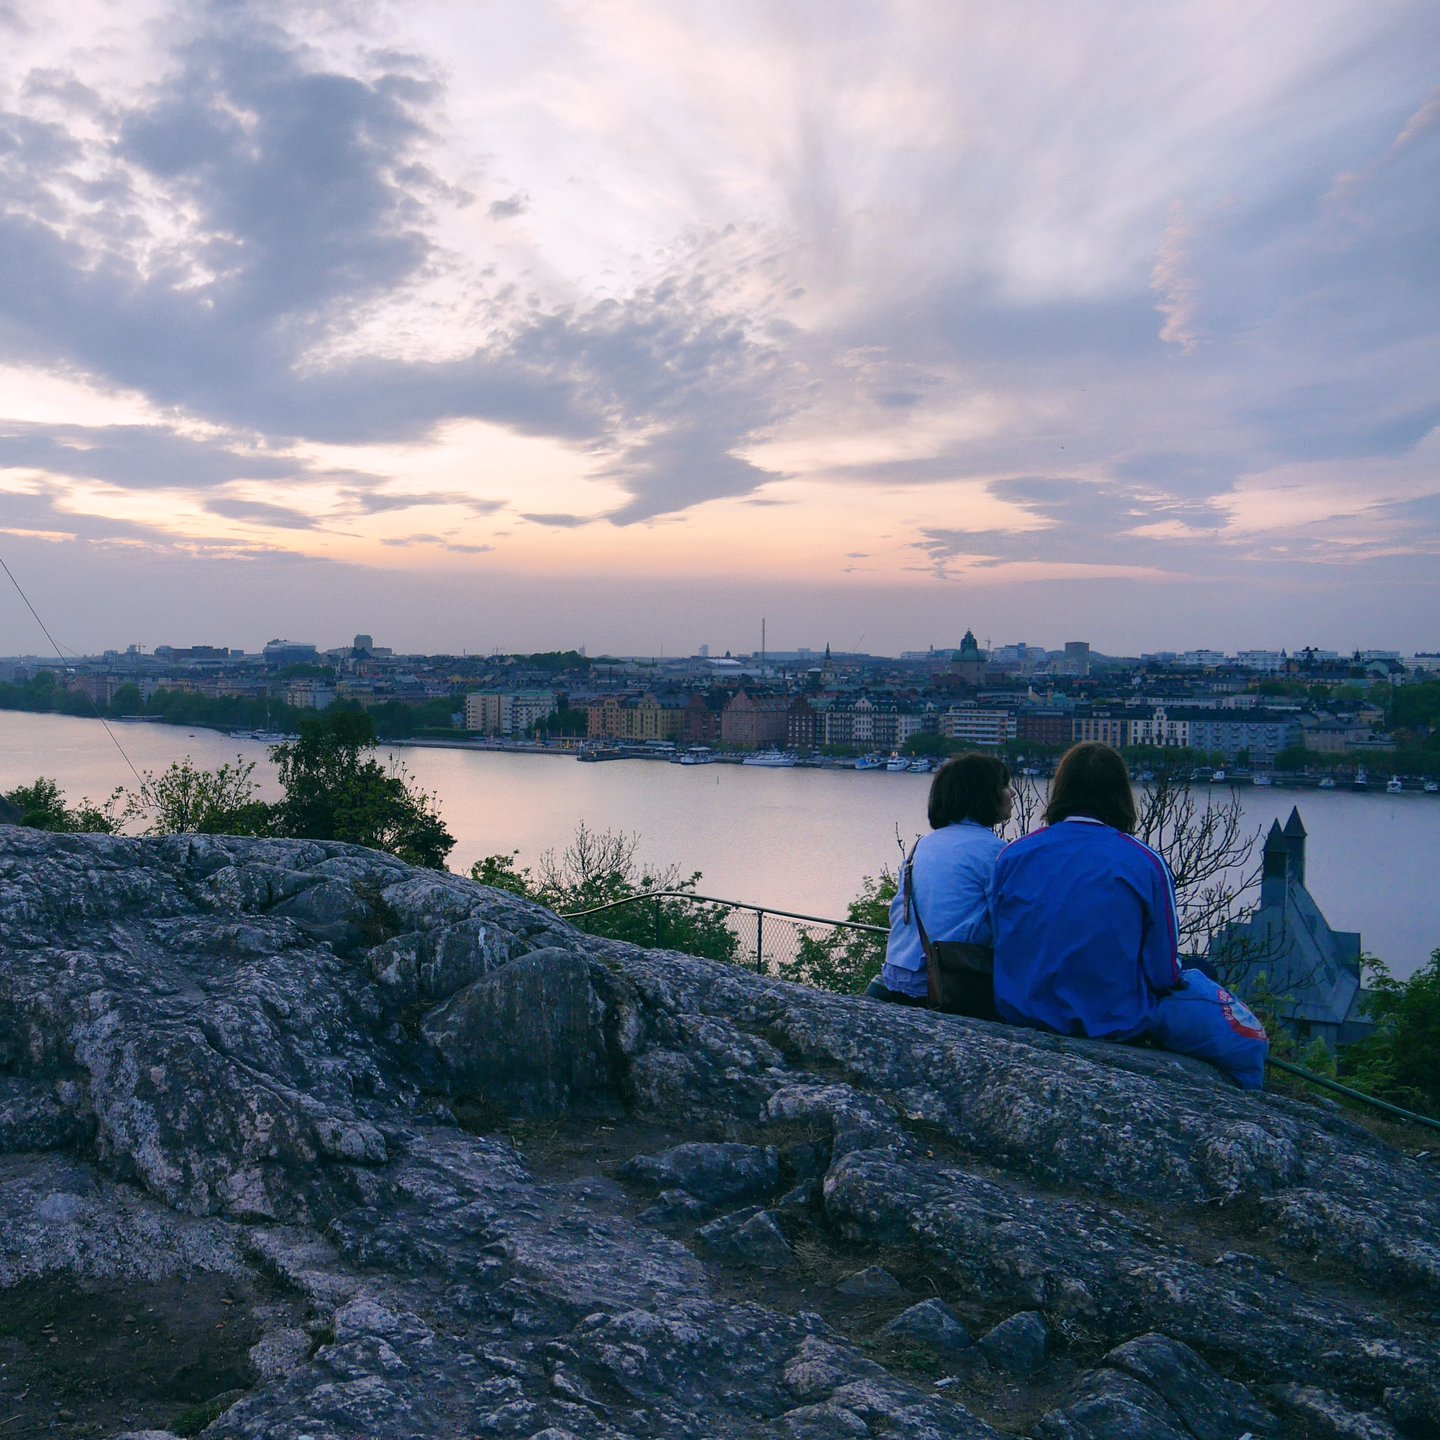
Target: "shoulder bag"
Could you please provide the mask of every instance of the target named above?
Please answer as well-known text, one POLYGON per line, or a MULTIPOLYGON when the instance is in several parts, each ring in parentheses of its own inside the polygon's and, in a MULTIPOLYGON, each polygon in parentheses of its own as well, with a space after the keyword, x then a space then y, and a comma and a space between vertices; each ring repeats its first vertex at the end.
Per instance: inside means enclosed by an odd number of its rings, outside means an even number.
POLYGON ((926 931, 914 893, 913 876, 914 846, 904 867, 905 917, 907 921, 912 908, 926 962, 930 1007, 943 1012, 990 1020, 995 1019, 993 971, 993 950, 987 946, 955 941, 932 941, 926 931))

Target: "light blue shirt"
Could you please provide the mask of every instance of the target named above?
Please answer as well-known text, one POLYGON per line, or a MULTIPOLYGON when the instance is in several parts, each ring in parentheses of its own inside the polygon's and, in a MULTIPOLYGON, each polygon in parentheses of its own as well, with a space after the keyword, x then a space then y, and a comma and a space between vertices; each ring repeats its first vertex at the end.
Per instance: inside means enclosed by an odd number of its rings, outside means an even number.
POLYGON ((899 890, 890 907, 890 931, 881 982, 890 989, 910 996, 925 997, 928 989, 927 966, 915 918, 916 905, 924 919, 926 933, 932 941, 956 941, 988 946, 993 942, 987 893, 996 858, 1005 844, 994 831, 968 819, 927 834, 918 842, 913 859, 914 898, 907 921, 905 910, 905 877, 902 870, 899 890))

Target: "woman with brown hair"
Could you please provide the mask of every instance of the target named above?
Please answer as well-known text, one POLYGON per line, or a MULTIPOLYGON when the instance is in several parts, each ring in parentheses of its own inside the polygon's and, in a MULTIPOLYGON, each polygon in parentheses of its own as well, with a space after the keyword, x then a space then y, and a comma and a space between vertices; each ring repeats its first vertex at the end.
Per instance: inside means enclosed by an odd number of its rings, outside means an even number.
POLYGON ((866 992, 873 998, 917 1006, 929 1004, 929 975, 921 924, 929 942, 961 942, 988 948, 991 941, 987 891, 993 865, 1005 842, 994 831, 1010 817, 1013 803, 1007 766, 997 758, 973 752, 946 760, 935 773, 929 793, 928 818, 932 830, 912 848, 890 908, 890 929, 885 966, 866 992))
POLYGON ((1066 1034, 1118 1040, 1135 1039, 1151 1031, 1159 999, 1180 986, 1176 897, 1169 869, 1160 854, 1133 837, 1136 812, 1125 760, 1108 745, 1084 741, 1065 752, 1052 782, 1045 827, 1007 847, 997 863, 992 888, 997 1013, 1004 1020, 1066 1034))
POLYGON ((1086 741, 1065 752, 1054 778, 1043 828, 1005 848, 995 866, 991 893, 996 1011, 1002 1020, 1066 1035, 1121 1041, 1148 1039, 1163 1048, 1208 1060, 1246 1089, 1262 1086, 1268 1042, 1262 1025, 1241 1002, 1199 969, 1181 969, 1175 885, 1163 856, 1133 836, 1137 815, 1124 758, 1106 745, 1086 741))

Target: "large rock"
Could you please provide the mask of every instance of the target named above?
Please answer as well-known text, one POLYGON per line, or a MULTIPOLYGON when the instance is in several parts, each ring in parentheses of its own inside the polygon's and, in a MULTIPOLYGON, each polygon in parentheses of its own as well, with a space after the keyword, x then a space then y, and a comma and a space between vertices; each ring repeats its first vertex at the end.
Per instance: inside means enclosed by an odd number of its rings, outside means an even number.
POLYGON ((1392 1150, 1333 1108, 1236 1091, 1199 1063, 827 995, 722 965, 586 938, 535 905, 351 846, 193 837, 141 841, 0 828, 0 1384, 0 1414, 18 1416, 16 1435, 205 1430, 208 1440, 307 1434, 322 1440, 438 1435, 556 1437, 1094 1436, 1325 1433, 1431 1434, 1440 1406, 1440 1185, 1434 1164, 1392 1150), (883 1273, 894 1283, 847 1292, 846 1277, 883 1273))

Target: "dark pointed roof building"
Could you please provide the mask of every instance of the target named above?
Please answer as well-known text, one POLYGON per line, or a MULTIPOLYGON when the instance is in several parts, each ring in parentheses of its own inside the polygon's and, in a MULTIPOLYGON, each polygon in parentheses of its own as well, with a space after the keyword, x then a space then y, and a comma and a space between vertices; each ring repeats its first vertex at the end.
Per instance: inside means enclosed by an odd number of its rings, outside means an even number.
POLYGON ((1283 827, 1275 820, 1264 842, 1260 903, 1247 922, 1230 926, 1212 943, 1210 958, 1224 981, 1247 997, 1267 994, 1283 1022, 1303 1044, 1319 1036, 1333 1049, 1362 1037, 1374 1028, 1361 1012, 1361 934, 1332 930, 1306 886, 1306 831, 1296 808, 1283 827))

